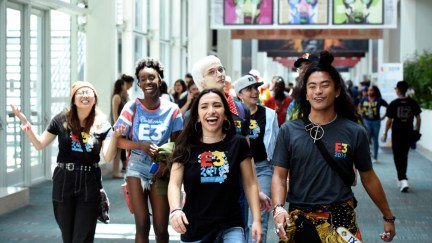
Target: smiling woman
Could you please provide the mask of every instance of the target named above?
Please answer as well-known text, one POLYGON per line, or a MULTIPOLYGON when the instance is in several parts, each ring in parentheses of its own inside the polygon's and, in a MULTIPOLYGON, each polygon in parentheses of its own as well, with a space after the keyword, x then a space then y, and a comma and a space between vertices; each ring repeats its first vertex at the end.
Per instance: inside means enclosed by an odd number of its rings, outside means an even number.
POLYGON ((117 139, 124 131, 124 127, 119 127, 113 132, 110 124, 102 113, 97 108, 97 94, 92 83, 79 81, 72 84, 72 90, 69 109, 58 114, 53 118, 47 128, 41 135, 37 135, 33 130, 25 115, 16 107, 11 105, 12 110, 23 126, 23 130, 35 148, 39 150, 44 149, 57 137, 59 146, 59 152, 57 156, 57 166, 53 173, 53 182, 52 199, 54 211, 54 215, 62 233, 63 242, 93 242, 94 238, 98 214, 98 208, 100 200, 101 178, 101 171, 99 167, 100 155, 102 149, 105 161, 111 161, 117 150, 117 139))
POLYGON ((144 58, 138 62, 135 74, 138 80, 138 85, 143 92, 144 97, 128 102, 124 107, 117 121, 114 126, 117 127, 124 125, 127 129, 128 138, 119 138, 119 148, 131 150, 126 172, 126 178, 128 190, 133 207, 136 226, 136 241, 145 243, 148 239, 150 228, 150 212, 148 202, 150 201, 153 214, 153 221, 154 229, 158 242, 169 242, 168 227, 168 222, 169 208, 166 194, 168 181, 168 177, 162 175, 167 166, 159 163, 159 169, 154 173, 155 177, 150 173, 150 169, 158 154, 160 146, 170 141, 175 141, 183 126, 183 120, 178 105, 167 100, 159 97, 159 93, 160 85, 164 76, 164 69, 161 63, 157 59, 151 58, 144 58))

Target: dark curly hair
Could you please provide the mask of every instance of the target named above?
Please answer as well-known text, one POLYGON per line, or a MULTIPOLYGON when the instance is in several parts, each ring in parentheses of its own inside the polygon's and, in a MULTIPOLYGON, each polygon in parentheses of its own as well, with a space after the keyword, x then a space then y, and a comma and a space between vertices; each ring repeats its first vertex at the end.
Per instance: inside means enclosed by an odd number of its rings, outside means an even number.
POLYGON ((299 113, 300 117, 307 117, 311 110, 310 103, 306 99, 307 86, 307 82, 311 74, 315 72, 325 72, 329 74, 335 85, 335 90, 340 90, 340 94, 335 100, 334 106, 336 113, 340 116, 358 123, 359 117, 356 111, 356 108, 346 89, 345 83, 336 68, 331 65, 334 60, 333 55, 327 51, 322 51, 320 54, 319 61, 315 61, 310 64, 307 68, 303 76, 302 85, 300 91, 300 106, 299 113))
POLYGON ((146 67, 155 69, 159 75, 159 77, 161 81, 164 77, 164 67, 160 61, 158 59, 150 57, 146 57, 142 59, 137 63, 135 74, 136 77, 139 81, 139 72, 146 67))

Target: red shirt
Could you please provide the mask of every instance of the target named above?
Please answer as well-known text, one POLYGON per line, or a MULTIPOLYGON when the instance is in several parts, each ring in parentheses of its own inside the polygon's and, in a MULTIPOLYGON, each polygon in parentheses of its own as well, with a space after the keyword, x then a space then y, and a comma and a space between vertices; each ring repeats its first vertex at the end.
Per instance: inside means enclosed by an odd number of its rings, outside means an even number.
POLYGON ((289 96, 286 96, 281 105, 280 104, 279 106, 274 97, 270 97, 269 99, 264 102, 264 105, 270 108, 275 110, 277 114, 278 121, 278 125, 280 126, 284 123, 286 119, 287 111, 288 107, 292 100, 293 99, 289 96))

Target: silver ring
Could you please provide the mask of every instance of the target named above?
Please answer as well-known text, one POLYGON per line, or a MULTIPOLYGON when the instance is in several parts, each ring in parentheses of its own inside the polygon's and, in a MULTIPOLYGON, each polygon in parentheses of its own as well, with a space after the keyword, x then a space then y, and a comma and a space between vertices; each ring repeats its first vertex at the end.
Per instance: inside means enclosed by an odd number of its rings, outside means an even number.
POLYGON ((387 237, 390 237, 391 235, 391 233, 389 232, 387 232, 385 233, 387 237))

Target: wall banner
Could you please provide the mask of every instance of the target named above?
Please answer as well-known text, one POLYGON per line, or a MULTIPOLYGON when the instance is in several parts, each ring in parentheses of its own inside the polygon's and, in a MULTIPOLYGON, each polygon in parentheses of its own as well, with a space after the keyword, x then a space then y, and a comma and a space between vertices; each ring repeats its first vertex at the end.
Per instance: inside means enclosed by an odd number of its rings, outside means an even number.
POLYGON ((214 29, 380 29, 397 28, 397 0, 211 0, 210 10, 211 14, 211 28, 214 29))

